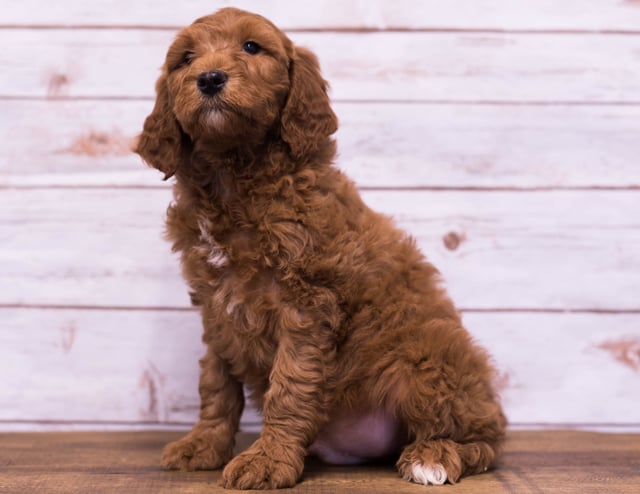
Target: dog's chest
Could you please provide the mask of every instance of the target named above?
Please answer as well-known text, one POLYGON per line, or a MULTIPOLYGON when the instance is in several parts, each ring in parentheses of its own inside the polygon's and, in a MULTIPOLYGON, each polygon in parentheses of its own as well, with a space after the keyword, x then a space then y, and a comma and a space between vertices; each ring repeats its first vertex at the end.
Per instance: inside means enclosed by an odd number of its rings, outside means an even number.
POLYGON ((197 272, 197 278, 201 281, 194 288, 199 292, 197 298, 203 301, 204 320, 209 322, 209 340, 217 353, 230 363, 237 378, 270 369, 275 351, 275 323, 281 310, 281 289, 274 277, 272 270, 267 269, 251 255, 253 238, 249 232, 229 233, 219 241, 210 221, 202 218, 198 223, 198 232, 189 257, 198 261, 188 270, 192 273, 197 272))
POLYGON ((192 249, 198 255, 205 259, 206 264, 214 268, 221 268, 225 266, 229 263, 229 257, 225 249, 215 238, 211 230, 211 225, 205 220, 200 219, 198 222, 199 233, 197 240, 192 249))

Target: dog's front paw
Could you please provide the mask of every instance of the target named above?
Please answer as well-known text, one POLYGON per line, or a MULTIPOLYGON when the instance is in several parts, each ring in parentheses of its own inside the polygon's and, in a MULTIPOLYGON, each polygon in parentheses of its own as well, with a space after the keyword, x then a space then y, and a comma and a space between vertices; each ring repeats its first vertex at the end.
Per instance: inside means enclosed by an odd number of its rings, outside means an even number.
POLYGON ((176 469, 187 471, 200 470, 211 470, 219 468, 230 460, 233 454, 231 441, 221 441, 221 437, 217 434, 215 429, 201 431, 193 431, 183 438, 177 441, 167 444, 163 450, 161 463, 163 468, 171 470, 176 469))
POLYGON ((240 489, 271 489, 291 487, 295 485, 302 473, 304 461, 303 454, 290 454, 279 456, 275 455, 275 448, 268 448, 268 445, 263 446, 256 444, 248 450, 234 458, 223 470, 223 484, 225 488, 240 489))

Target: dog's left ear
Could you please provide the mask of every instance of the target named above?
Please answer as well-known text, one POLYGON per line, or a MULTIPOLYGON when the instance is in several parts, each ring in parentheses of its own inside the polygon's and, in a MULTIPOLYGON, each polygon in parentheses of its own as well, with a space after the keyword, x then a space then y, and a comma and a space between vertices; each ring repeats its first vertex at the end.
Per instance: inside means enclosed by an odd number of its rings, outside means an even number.
POLYGON ((315 55, 307 49, 296 47, 290 65, 290 88, 288 97, 281 116, 281 135, 283 140, 288 143, 293 157, 299 159, 309 155, 316 151, 325 140, 337 130, 337 118, 331 108, 327 91, 328 85, 321 75, 318 61, 315 55))
POLYGON ((157 97, 153 110, 146 119, 144 123, 143 131, 138 138, 133 150, 142 157, 146 163, 162 171, 165 175, 164 180, 170 178, 176 171, 180 163, 184 159, 187 152, 185 144, 189 139, 183 132, 174 115, 170 105, 168 89, 166 83, 166 75, 163 74, 158 80, 156 86, 157 97))

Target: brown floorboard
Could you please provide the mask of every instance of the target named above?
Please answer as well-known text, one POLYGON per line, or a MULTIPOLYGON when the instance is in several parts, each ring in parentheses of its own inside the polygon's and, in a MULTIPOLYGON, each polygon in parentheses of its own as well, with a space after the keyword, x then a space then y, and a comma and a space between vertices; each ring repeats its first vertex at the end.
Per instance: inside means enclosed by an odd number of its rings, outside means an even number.
MULTIPOLYGON (((501 461, 497 469, 478 476, 464 478, 456 485, 425 487, 402 481, 391 464, 350 467, 328 466, 308 458, 303 481, 292 490, 303 493, 417 493, 432 492, 490 494, 503 493, 640 493, 640 435, 626 434, 605 434, 570 431, 538 431, 534 432, 511 432, 501 461)), ((23 493, 205 493, 225 492, 220 485, 220 472, 169 472, 159 469, 159 455, 164 444, 179 437, 180 433, 162 431, 139 432, 4 433, 0 435, 0 494, 23 493)), ((240 449, 246 447, 256 436, 241 434, 238 441, 240 449)))

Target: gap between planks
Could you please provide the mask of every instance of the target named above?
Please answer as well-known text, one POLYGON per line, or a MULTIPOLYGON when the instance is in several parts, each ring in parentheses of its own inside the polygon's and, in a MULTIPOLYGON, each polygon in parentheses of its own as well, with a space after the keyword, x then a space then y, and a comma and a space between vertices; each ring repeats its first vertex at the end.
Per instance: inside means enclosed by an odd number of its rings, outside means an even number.
MULTIPOLYGON (((578 191, 591 192, 640 191, 640 183, 616 186, 609 185, 605 186, 592 185, 578 186, 387 186, 359 186, 359 191, 382 192, 485 192, 489 193, 500 192, 541 192, 578 191)), ((14 183, 9 185, 0 183, 0 190, 49 190, 53 189, 60 190, 107 190, 114 189, 137 190, 164 190, 170 188, 171 183, 167 183, 155 185, 127 184, 118 185, 114 184, 25 184, 14 183)))
MULTIPOLYGON (((189 431, 192 427, 194 422, 165 422, 121 421, 71 421, 49 420, 0 420, 0 431, 94 431, 98 430, 107 431, 156 430, 189 431)), ((552 431, 567 430, 618 433, 640 433, 640 423, 580 423, 509 422, 508 429, 512 431, 552 431)), ((242 422, 240 427, 243 432, 259 432, 262 426, 262 422, 242 422)))
MULTIPOLYGON (((415 33, 440 34, 508 34, 538 35, 597 36, 635 36, 640 35, 640 30, 636 29, 578 29, 564 28, 546 29, 524 28, 511 28, 479 27, 475 28, 435 27, 424 28, 394 27, 381 28, 373 27, 349 27, 327 26, 317 28, 307 27, 283 29, 285 33, 316 33, 333 34, 340 33, 357 34, 380 33, 415 33)), ((108 31, 112 30, 141 31, 176 31, 182 29, 186 25, 149 25, 139 24, 125 25, 77 24, 0 24, 0 29, 5 30, 95 30, 108 31)))
MULTIPOLYGON (((199 310, 193 307, 173 306, 127 306, 95 305, 43 304, 30 304, 0 304, 0 310, 13 310, 17 309, 34 310, 73 310, 96 311, 167 312, 196 312, 199 310)), ((457 310, 462 313, 491 314, 580 314, 605 315, 640 315, 640 308, 634 309, 568 308, 483 308, 461 307, 457 310)))
MULTIPOLYGON (((608 100, 604 101, 590 100, 500 100, 487 99, 471 100, 445 99, 379 99, 365 98, 361 99, 345 98, 332 98, 332 104, 375 104, 388 105, 405 104, 432 106, 480 106, 545 107, 631 107, 640 106, 640 100, 608 100)), ((89 96, 77 95, 72 96, 58 95, 6 95, 0 94, 0 101, 69 102, 77 101, 81 102, 90 101, 100 102, 119 101, 128 101, 135 102, 156 100, 154 96, 125 96, 93 95, 89 96)))

